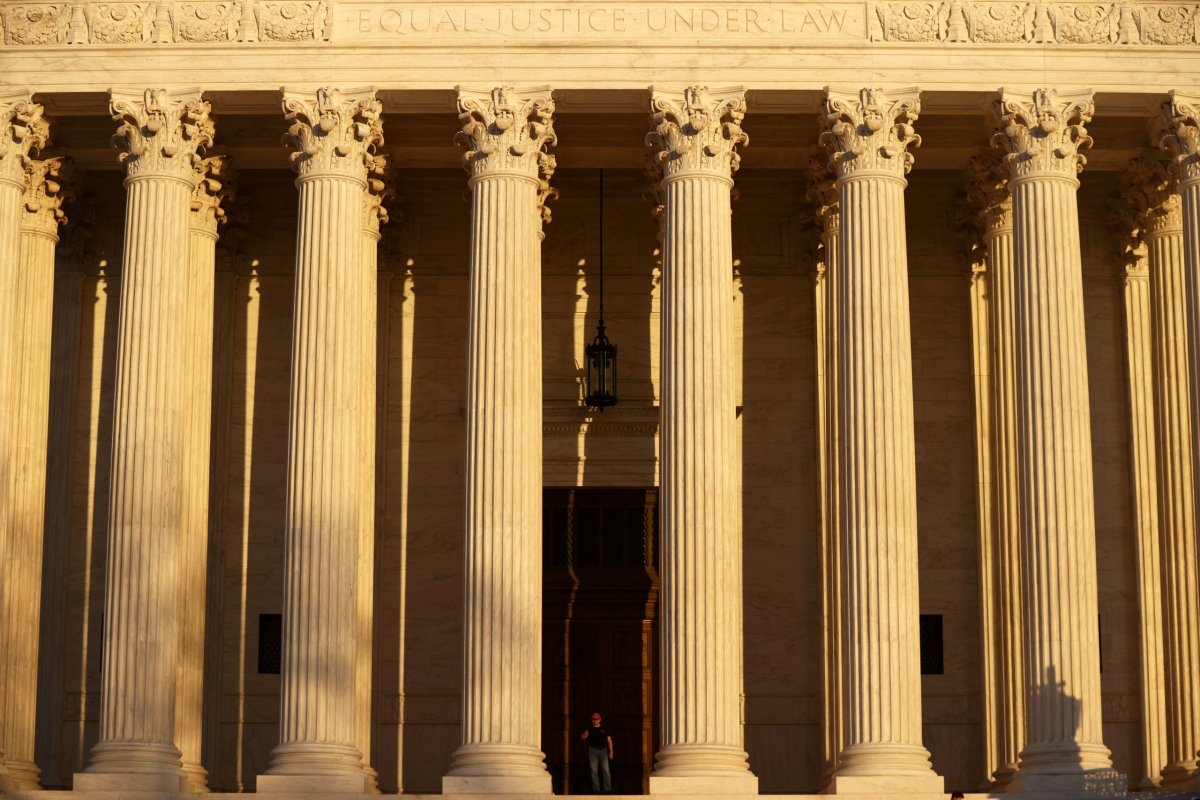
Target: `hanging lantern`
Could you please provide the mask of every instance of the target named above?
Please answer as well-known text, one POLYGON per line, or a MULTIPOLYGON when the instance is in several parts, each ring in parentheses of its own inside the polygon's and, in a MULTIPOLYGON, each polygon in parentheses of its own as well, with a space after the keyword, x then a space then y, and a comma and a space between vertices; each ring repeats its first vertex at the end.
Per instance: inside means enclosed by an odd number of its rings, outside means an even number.
POLYGON ((604 188, 603 169, 600 173, 600 207, 599 222, 600 232, 599 255, 599 311, 597 329, 597 334, 592 343, 585 348, 586 372, 586 385, 585 404, 602 411, 606 408, 617 405, 617 347, 609 341, 605 334, 604 313, 604 259, 603 255, 604 233, 604 188))

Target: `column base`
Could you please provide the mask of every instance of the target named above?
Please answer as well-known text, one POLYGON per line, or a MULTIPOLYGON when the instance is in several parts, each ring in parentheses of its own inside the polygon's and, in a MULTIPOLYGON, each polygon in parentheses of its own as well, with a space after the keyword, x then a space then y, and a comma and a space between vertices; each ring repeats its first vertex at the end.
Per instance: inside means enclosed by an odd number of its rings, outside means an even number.
POLYGON ((294 795, 339 794, 353 794, 360 795, 368 793, 365 776, 361 774, 325 775, 285 775, 263 774, 257 777, 255 792, 261 794, 290 794, 294 795))
POLYGON ((1018 771, 1016 764, 1007 764, 998 768, 993 774, 993 783, 991 788, 991 792, 1000 793, 1012 791, 1011 785, 1018 771))
POLYGON ((201 766, 197 764, 187 764, 185 763, 183 767, 183 773, 185 780, 185 791, 189 793, 208 793, 207 778, 207 771, 201 766))
POLYGON ((538 776, 469 776, 447 775, 442 778, 442 795, 448 795, 503 795, 512 794, 553 796, 550 774, 546 774, 538 776))
POLYGON ((8 772, 9 791, 35 791, 40 790, 40 770, 33 762, 9 760, 5 765, 8 772))
POLYGON ((1097 769, 1068 773, 1019 772, 1010 785, 1009 791, 1028 793, 1052 793, 1062 796, 1062 800, 1071 798, 1106 797, 1122 796, 1128 792, 1128 781, 1125 775, 1113 769, 1097 769))
POLYGON ((879 798, 898 796, 933 795, 942 800, 945 793, 944 778, 931 772, 927 775, 881 775, 877 776, 835 775, 823 793, 837 795, 873 795, 879 798))
POLYGON ((748 771, 742 776, 717 775, 709 776, 698 775, 694 776, 661 776, 652 774, 649 779, 649 794, 654 795, 658 794, 669 795, 758 795, 758 778, 748 771))
MULTIPOLYGON (((1200 783, 1200 768, 1196 759, 1190 760, 1169 765, 1162 770, 1161 787, 1165 790, 1175 790, 1186 791, 1196 788, 1200 783)), ((10 761, 8 766, 11 774, 15 779, 16 774, 10 761)))
POLYGON ((181 773, 141 773, 133 772, 119 773, 83 772, 74 774, 73 792, 116 792, 121 794, 132 793, 165 793, 174 794, 187 792, 187 780, 181 773))

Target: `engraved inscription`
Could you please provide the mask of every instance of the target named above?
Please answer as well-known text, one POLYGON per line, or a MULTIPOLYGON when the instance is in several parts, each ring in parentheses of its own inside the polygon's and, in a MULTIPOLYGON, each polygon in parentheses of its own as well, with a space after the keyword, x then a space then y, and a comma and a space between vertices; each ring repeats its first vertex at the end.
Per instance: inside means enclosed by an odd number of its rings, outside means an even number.
POLYGON ((835 4, 802 3, 724 6, 675 3, 612 5, 592 3, 507 6, 346 2, 338 5, 335 40, 449 38, 478 35, 536 39, 582 37, 622 38, 655 35, 689 38, 864 38, 866 13, 863 3, 835 4))

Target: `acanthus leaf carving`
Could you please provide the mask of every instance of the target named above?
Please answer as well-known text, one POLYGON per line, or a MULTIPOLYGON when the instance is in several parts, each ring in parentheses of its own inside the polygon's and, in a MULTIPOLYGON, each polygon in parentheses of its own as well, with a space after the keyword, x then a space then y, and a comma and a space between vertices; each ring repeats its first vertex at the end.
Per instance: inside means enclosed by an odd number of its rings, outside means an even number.
POLYGON ((558 194, 549 183, 556 168, 556 157, 547 150, 558 142, 553 125, 554 101, 549 87, 518 89, 506 85, 484 91, 460 88, 458 94, 459 120, 462 128, 454 135, 454 143, 464 146, 463 167, 475 179, 489 172, 506 171, 518 172, 534 178, 538 184, 538 205, 543 223, 550 222, 551 214, 547 202, 558 194))
POLYGON ((746 109, 745 92, 741 86, 712 90, 707 87, 691 86, 681 92, 652 91, 651 106, 653 130, 647 134, 646 143, 651 148, 664 180, 683 173, 702 172, 730 179, 740 166, 739 148, 748 144, 749 138, 742 127, 746 109))
POLYGON ((216 238, 218 226, 227 222, 228 207, 236 195, 236 170, 229 155, 218 154, 196 159, 193 174, 193 188, 190 206, 192 227, 201 230, 216 238))
POLYGON ((885 171, 901 177, 911 169, 915 158, 908 148, 920 147, 921 137, 915 133, 914 125, 920 113, 919 88, 899 90, 892 98, 880 88, 865 88, 856 93, 842 92, 826 89, 822 127, 819 142, 829 155, 829 165, 841 179, 862 171, 885 171))
POLYGON ((1095 110, 1091 91, 1060 96, 1054 89, 1038 88, 1031 97, 1001 90, 1000 96, 993 104, 998 128, 992 139, 992 145, 1007 153, 1007 160, 1013 179, 1036 174, 1078 175, 1087 159, 1080 151, 1091 146, 1092 140, 1085 129, 1095 110))
POLYGON ((376 236, 380 233, 381 226, 389 222, 391 214, 389 207, 397 195, 394 170, 392 168, 390 157, 385 154, 376 154, 371 157, 367 172, 367 190, 364 196, 364 231, 376 236))
POLYGON ((343 90, 323 86, 315 91, 283 89, 283 107, 285 119, 291 124, 282 141, 293 148, 290 158, 293 167, 300 176, 335 173, 365 180, 376 150, 383 145, 381 113, 382 106, 373 89, 343 90))
POLYGON ((214 124, 210 116, 210 104, 202 98, 199 90, 170 93, 163 89, 148 89, 140 94, 114 91, 110 99, 110 109, 113 119, 121 123, 112 139, 112 144, 120 150, 120 159, 130 177, 145 175, 173 176, 191 182, 196 162, 213 142, 214 124))
POLYGON ((1189 184, 1200 180, 1200 96, 1193 96, 1171 91, 1169 100, 1164 103, 1161 108, 1165 128, 1159 140, 1159 147, 1171 157, 1180 179, 1189 184))
POLYGON ((1132 159, 1121 180, 1121 196, 1133 222, 1132 228, 1142 237, 1169 230, 1181 230, 1183 224, 1178 175, 1171 167, 1171 161, 1163 152, 1150 151, 1132 159))
POLYGON ((827 271, 829 254, 826 242, 828 237, 837 237, 840 227, 840 194, 836 184, 836 179, 825 158, 814 154, 808 161, 808 183, 805 194, 811 223, 821 235, 816 237, 815 267, 817 279, 823 278, 827 271))
POLYGON ((957 210, 956 220, 965 231, 968 263, 984 269, 987 262, 988 244, 993 237, 1004 231, 1012 229, 1012 204, 1009 186, 1009 171, 1002 154, 995 150, 988 150, 971 156, 968 160, 966 188, 964 201, 957 210))
POLYGON ((32 158, 47 145, 49 138, 49 124, 43 115, 43 108, 40 104, 33 102, 30 94, 26 92, 0 93, 0 179, 24 188, 25 172, 32 158))
POLYGON ((67 223, 63 205, 76 197, 76 175, 73 162, 69 157, 53 157, 40 160, 29 159, 25 169, 25 191, 22 198, 22 227, 52 237, 56 237, 58 227, 67 223))

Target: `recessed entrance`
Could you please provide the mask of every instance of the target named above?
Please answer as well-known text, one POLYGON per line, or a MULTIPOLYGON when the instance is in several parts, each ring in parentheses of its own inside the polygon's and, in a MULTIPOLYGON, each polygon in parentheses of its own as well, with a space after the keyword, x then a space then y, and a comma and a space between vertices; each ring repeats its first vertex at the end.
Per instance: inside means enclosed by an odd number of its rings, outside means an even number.
POLYGON ((592 794, 586 746, 579 736, 590 724, 591 712, 599 710, 613 739, 612 790, 614 794, 646 793, 657 738, 656 617, 659 581, 655 563, 658 522, 657 489, 546 488, 544 498, 543 747, 556 794, 592 794))

